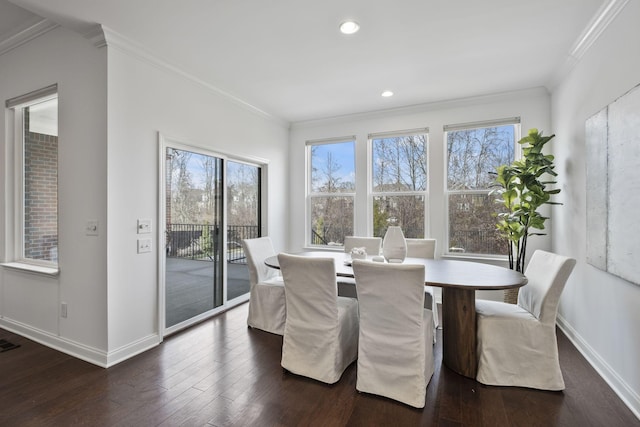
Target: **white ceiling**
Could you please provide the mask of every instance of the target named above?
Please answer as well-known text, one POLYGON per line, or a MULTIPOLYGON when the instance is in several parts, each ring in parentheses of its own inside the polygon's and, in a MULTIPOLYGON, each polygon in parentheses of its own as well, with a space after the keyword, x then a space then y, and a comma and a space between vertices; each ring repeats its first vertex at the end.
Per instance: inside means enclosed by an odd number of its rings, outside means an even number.
POLYGON ((323 0, 13 0, 0 0, 0 42, 30 25, 38 18, 26 10, 82 33, 97 22, 143 47, 156 57, 276 118, 292 122, 365 112, 542 86, 550 87, 566 64, 575 45, 597 14, 610 0, 323 0), (360 22, 361 31, 352 36, 339 34, 338 26, 346 17, 360 22), (386 88, 396 93, 390 99, 379 95, 386 88))

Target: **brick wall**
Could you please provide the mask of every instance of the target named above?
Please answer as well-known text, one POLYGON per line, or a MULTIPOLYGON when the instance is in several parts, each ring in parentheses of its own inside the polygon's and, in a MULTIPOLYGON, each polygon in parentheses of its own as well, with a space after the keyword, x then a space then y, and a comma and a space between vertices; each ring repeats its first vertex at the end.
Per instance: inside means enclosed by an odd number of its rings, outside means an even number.
POLYGON ((57 261, 58 230, 57 169, 58 136, 29 132, 28 115, 25 114, 24 166, 25 170, 24 189, 25 194, 24 219, 24 258, 52 261, 57 261))

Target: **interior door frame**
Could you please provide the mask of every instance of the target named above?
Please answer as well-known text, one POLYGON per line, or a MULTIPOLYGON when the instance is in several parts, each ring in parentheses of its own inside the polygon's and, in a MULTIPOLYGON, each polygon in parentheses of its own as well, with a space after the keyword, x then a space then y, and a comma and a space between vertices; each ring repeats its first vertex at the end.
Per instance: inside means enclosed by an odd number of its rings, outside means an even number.
POLYGON ((223 159, 223 200, 222 242, 223 252, 227 245, 227 182, 226 165, 227 161, 231 161, 253 165, 260 168, 260 213, 261 235, 268 235, 266 226, 267 222, 267 184, 268 160, 257 157, 232 155, 219 150, 168 136, 158 132, 159 157, 158 194, 158 219, 157 223, 158 261, 158 277, 157 326, 161 341, 166 335, 170 335, 245 302, 249 300, 249 294, 235 298, 231 305, 227 299, 227 267, 223 268, 222 284, 223 288, 223 301, 222 305, 171 327, 166 328, 166 255, 164 250, 166 234, 166 148, 174 148, 223 159))

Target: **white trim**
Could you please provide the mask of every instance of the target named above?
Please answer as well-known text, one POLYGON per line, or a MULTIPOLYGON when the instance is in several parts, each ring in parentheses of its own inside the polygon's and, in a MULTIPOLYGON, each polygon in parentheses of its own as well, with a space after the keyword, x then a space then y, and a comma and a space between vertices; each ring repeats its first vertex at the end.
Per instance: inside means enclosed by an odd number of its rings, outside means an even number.
POLYGON ((610 24, 626 5, 629 0, 609 0, 609 2, 603 4, 573 45, 570 51, 569 56, 577 61, 579 61, 593 44, 597 40, 610 24))
POLYGON ((518 90, 446 100, 441 100, 408 106, 353 114, 294 122, 290 123, 290 129, 303 129, 340 124, 351 124, 355 121, 363 120, 388 119, 395 116, 401 116, 462 107, 469 107, 475 105, 482 105, 513 100, 520 101, 523 99, 532 98, 543 95, 548 96, 550 91, 545 87, 539 86, 520 90, 518 90))
POLYGON ((167 145, 174 145, 178 147, 182 147, 185 151, 190 151, 208 155, 212 153, 218 154, 223 157, 237 161, 243 161, 246 163, 260 165, 260 166, 269 164, 270 160, 262 157, 247 155, 239 155, 215 148, 210 147, 212 146, 201 145, 187 141, 178 137, 174 137, 159 131, 158 132, 159 143, 163 141, 167 145))
POLYGON ((83 34, 84 37, 92 42, 93 45, 98 48, 107 47, 107 40, 105 34, 101 25, 98 24, 83 34))
POLYGON ((17 145, 19 138, 16 134, 16 130, 21 128, 15 109, 7 109, 6 134, 7 137, 5 147, 6 152, 5 164, 6 170, 3 178, 5 179, 5 193, 4 197, 5 217, 3 227, 4 237, 3 256, 1 260, 6 261, 12 261, 16 259, 16 254, 20 252, 16 250, 16 241, 18 240, 16 226, 19 216, 16 216, 18 212, 16 207, 20 199, 17 193, 21 185, 21 166, 19 162, 19 149, 17 145))
POLYGON ((312 145, 320 145, 336 143, 356 142, 356 135, 349 135, 351 136, 337 137, 324 138, 309 140, 305 141, 305 145, 309 146, 312 145))
POLYGON ((156 229, 157 230, 158 254, 158 290, 157 311, 158 315, 157 320, 157 330, 161 342, 166 332, 165 328, 166 322, 166 256, 166 159, 166 150, 169 143, 167 139, 162 133, 158 132, 158 167, 158 219, 156 229))
POLYGON ((448 124, 443 126, 443 132, 450 132, 473 129, 484 128, 497 127, 511 125, 518 125, 522 122, 520 117, 510 117, 506 118, 491 120, 486 120, 473 122, 469 122, 456 124, 448 124))
POLYGON ((159 345, 162 341, 161 335, 153 333, 146 336, 119 348, 113 351, 109 351, 106 355, 106 359, 104 365, 104 367, 108 368, 133 357, 159 345))
POLYGON ((424 128, 420 128, 405 130, 394 131, 373 133, 368 134, 367 138, 368 140, 379 139, 383 139, 397 137, 415 136, 421 134, 429 135, 429 127, 424 128))
POLYGON ((553 75, 548 85, 549 88, 554 88, 564 80, 564 79, 582 58, 591 47, 601 36, 615 18, 627 4, 629 0, 610 0, 601 6, 574 43, 568 53, 565 61, 553 75))
MULTIPOLYGON (((109 48, 113 48, 130 56, 147 63, 159 69, 171 72, 203 87, 219 95, 253 113, 258 115, 286 128, 289 128, 289 123, 268 113, 213 85, 185 71, 181 68, 159 58, 137 43, 114 31, 102 25, 101 26, 106 44, 109 48)), ((97 47, 102 44, 100 37, 96 36, 97 30, 94 29, 87 34, 97 47)))
POLYGON ((557 320, 558 326, 576 348, 623 402, 634 414, 640 420, 640 395, 606 362, 570 324, 570 323, 558 313, 557 320))
POLYGON ((107 368, 144 352, 160 344, 162 340, 158 334, 151 334, 138 340, 128 344, 113 351, 108 352, 70 340, 30 326, 14 320, 5 317, 0 319, 0 327, 32 340, 53 349, 101 367, 107 368))
POLYGON ((38 20, 20 31, 8 37, 0 42, 0 55, 3 55, 11 50, 20 46, 58 27, 59 25, 46 19, 42 19, 38 18, 38 20))
POLYGON ((15 151, 14 168, 15 178, 14 183, 15 187, 13 190, 14 197, 13 212, 15 221, 12 225, 14 234, 12 260, 24 259, 24 174, 25 170, 24 165, 24 147, 25 143, 24 120, 23 112, 21 108, 13 108, 14 142, 15 151))
POLYGON ((105 351, 64 338, 8 318, 3 316, 0 320, 0 327, 7 330, 37 342, 43 345, 98 366, 107 367, 107 363, 108 357, 105 351))
POLYGON ((224 211, 221 227, 224 231, 223 236, 223 248, 227 248, 227 196, 226 165, 228 161, 245 164, 259 168, 261 172, 260 181, 261 199, 260 210, 262 228, 261 235, 266 235, 267 209, 268 200, 266 191, 268 175, 267 171, 269 160, 253 156, 242 156, 225 153, 218 150, 183 141, 158 132, 158 140, 159 150, 158 155, 159 167, 158 204, 159 202, 158 215, 157 239, 159 248, 158 255, 158 322, 159 340, 162 341, 164 336, 172 334, 225 311, 247 301, 249 297, 248 292, 245 296, 240 296, 231 301, 227 301, 227 288, 228 272, 226 266, 223 270, 222 284, 223 288, 223 304, 170 327, 166 327, 166 314, 165 310, 166 302, 166 259, 165 242, 166 220, 166 148, 173 148, 222 159, 224 165, 223 176, 224 199, 223 206, 224 211))
POLYGON ((31 105, 54 99, 58 97, 58 87, 57 82, 53 84, 10 99, 6 100, 5 107, 11 109, 15 109, 24 106, 31 105))
POLYGON ((10 262, 6 263, 1 263, 0 266, 14 270, 43 275, 48 276, 59 276, 59 269, 56 267, 51 267, 32 264, 23 263, 19 262, 10 262))
MULTIPOLYGON (((25 239, 25 197, 24 178, 25 172, 24 159, 25 141, 24 116, 23 109, 49 100, 58 99, 58 87, 56 83, 10 99, 5 102, 7 117, 7 130, 12 132, 6 134, 13 138, 13 144, 8 144, 13 150, 14 157, 12 174, 14 186, 12 190, 13 198, 12 208, 7 209, 7 212, 12 211, 13 224, 7 222, 6 226, 7 234, 13 232, 11 246, 7 246, 8 251, 5 255, 5 259, 9 262, 3 266, 14 269, 54 276, 58 274, 58 261, 40 260, 25 257, 24 243, 25 239)), ((59 234, 59 212, 56 208, 56 227, 57 237, 59 234)), ((56 182, 56 198, 59 195, 56 182)), ((58 169, 58 163, 56 159, 56 172, 58 169)), ((56 147, 56 157, 58 152, 56 147)))

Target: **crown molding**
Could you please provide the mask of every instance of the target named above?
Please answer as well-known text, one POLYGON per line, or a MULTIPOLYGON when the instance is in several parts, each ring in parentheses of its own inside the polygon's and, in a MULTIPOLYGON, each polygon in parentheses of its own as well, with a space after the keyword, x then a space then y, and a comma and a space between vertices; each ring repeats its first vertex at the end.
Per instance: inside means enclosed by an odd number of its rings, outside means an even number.
POLYGON ((99 28, 95 28, 86 33, 85 37, 91 40, 97 47, 106 46, 115 49, 139 60, 147 63, 155 67, 172 73, 193 82, 247 110, 281 126, 288 128, 289 122, 270 114, 211 84, 156 56, 144 48, 143 46, 108 28, 103 25, 98 25, 99 28))
POLYGON ((90 40, 95 47, 100 48, 107 46, 107 42, 105 34, 101 25, 96 24, 89 30, 82 35, 87 39, 90 40))
POLYGON ((289 129, 302 129, 336 124, 341 123, 349 123, 354 121, 386 118, 393 116, 416 114, 475 105, 479 105, 510 101, 508 100, 549 96, 549 92, 546 87, 539 86, 530 88, 475 96, 436 101, 388 109, 357 113, 331 117, 292 122, 289 129))
POLYGON ((572 46, 565 61, 556 73, 552 76, 549 87, 552 88, 557 86, 570 72, 577 64, 591 47, 599 38, 606 29, 627 4, 629 0, 610 0, 602 5, 577 39, 572 46))
POLYGON ((0 55, 2 55, 17 47, 58 27, 59 25, 46 19, 39 19, 22 30, 10 36, 1 42, 0 43, 0 55))

